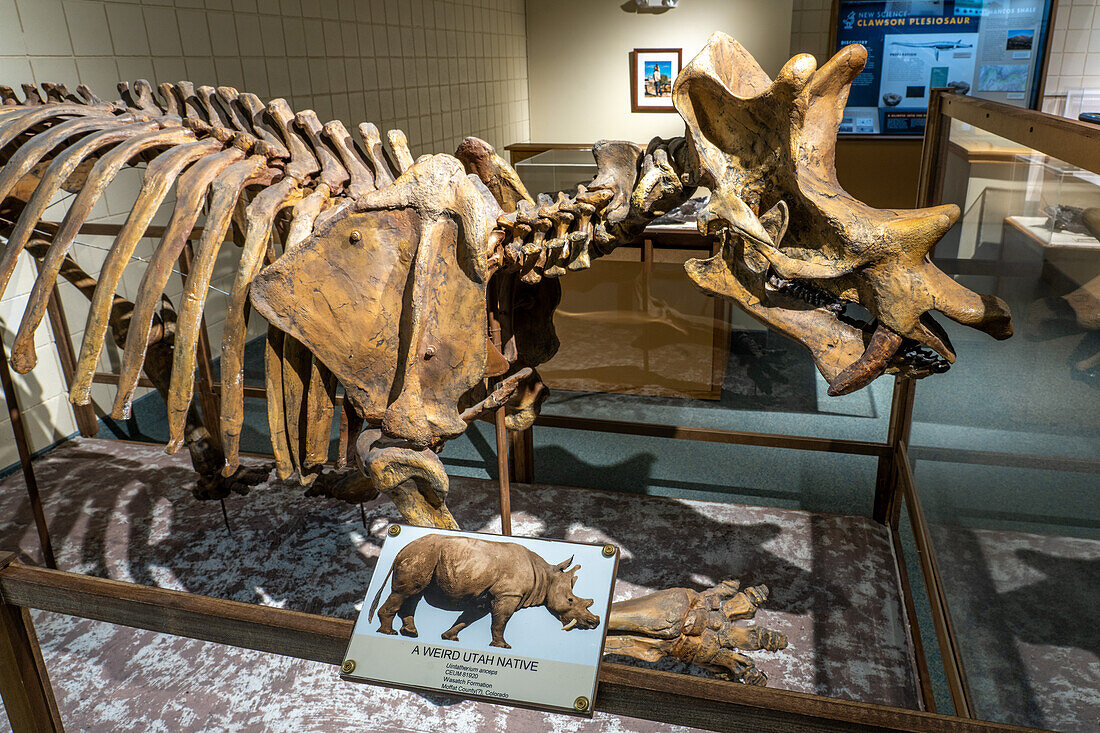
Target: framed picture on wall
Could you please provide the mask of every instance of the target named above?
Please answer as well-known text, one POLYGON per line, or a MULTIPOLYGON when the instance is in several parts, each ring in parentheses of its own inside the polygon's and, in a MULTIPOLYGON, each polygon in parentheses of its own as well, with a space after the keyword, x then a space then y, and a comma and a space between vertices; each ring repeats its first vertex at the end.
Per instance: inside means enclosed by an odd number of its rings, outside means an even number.
POLYGON ((633 112, 675 112, 672 100, 672 85, 681 68, 682 62, 682 48, 668 48, 662 49, 646 48, 633 50, 630 55, 631 63, 631 108, 633 112))

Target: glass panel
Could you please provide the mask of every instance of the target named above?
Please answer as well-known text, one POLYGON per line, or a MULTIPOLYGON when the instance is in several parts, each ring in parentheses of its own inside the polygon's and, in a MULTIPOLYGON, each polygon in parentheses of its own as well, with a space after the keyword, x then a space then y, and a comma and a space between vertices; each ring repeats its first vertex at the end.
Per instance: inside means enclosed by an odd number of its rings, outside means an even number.
POLYGON ((942 198, 963 208, 963 217, 935 252, 934 262, 965 286, 1003 298, 1014 312, 1015 336, 1001 344, 976 331, 940 318, 957 348, 959 365, 941 378, 917 383, 912 439, 915 474, 976 714, 985 719, 1062 730, 1093 730, 1099 717, 1097 624, 1100 605, 1100 503, 1097 492, 1100 457, 1100 178, 1098 174, 955 121, 950 131, 942 198))
MULTIPOLYGON (((683 267, 689 259, 711 257, 712 242, 698 234, 694 217, 710 195, 702 189, 696 197, 648 227, 643 242, 620 247, 610 254, 595 260, 590 270, 570 272, 561 278, 562 298, 553 320, 560 343, 558 354, 538 370, 552 390, 542 414, 872 441, 885 441, 892 386, 890 379, 877 380, 871 387, 841 398, 827 397, 827 386, 804 347, 767 329, 727 301, 706 296, 691 282, 683 267)), ((550 150, 515 164, 531 195, 564 187, 570 191, 596 174, 590 151, 550 150)))
POLYGON ((559 191, 573 191, 577 185, 590 182, 596 176, 596 166, 591 150, 548 150, 519 162, 515 166, 515 170, 533 196, 537 193, 553 194, 559 191))

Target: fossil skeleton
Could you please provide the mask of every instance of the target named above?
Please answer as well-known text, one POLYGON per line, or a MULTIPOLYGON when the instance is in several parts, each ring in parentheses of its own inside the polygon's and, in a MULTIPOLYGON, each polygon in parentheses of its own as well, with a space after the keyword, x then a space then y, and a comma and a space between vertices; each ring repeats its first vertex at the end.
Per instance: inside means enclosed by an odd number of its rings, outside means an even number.
MULTIPOLYGON (((13 345, 12 363, 23 374, 36 364, 34 336, 58 276, 72 281, 92 302, 69 398, 86 405, 107 332, 122 349, 122 370, 112 415, 126 418, 143 371, 166 398, 170 429, 169 453, 186 446, 202 478, 197 495, 216 498, 265 478, 240 466, 238 458, 243 416, 243 355, 249 304, 270 323, 265 354, 267 404, 276 472, 284 480, 296 473, 309 490, 358 503, 385 492, 410 524, 457 528, 446 504, 448 480, 436 453, 471 421, 503 406, 510 430, 528 428, 547 392, 536 371, 558 348, 551 317, 560 297, 559 278, 639 236, 649 221, 686 201, 702 185, 712 194, 698 218, 701 233, 721 241, 719 254, 686 263, 688 276, 707 293, 732 299, 756 319, 807 346, 834 395, 857 390, 885 372, 918 378, 943 370, 955 357, 946 334, 929 315, 932 309, 1002 339, 1012 333, 1008 310, 999 299, 969 292, 933 266, 926 254, 960 215, 954 205, 914 211, 876 210, 848 196, 834 178, 834 141, 850 83, 866 62, 863 47, 848 46, 819 69, 808 54, 792 58, 773 82, 736 41, 719 32, 675 80, 672 100, 688 126, 683 138, 655 139, 646 146, 607 140, 593 146, 598 175, 571 195, 531 197, 510 167, 485 142, 469 137, 452 155, 413 156, 401 131, 388 132, 388 150, 374 124, 360 124, 358 144, 338 120, 323 124, 311 110, 294 114, 283 99, 264 104, 254 95, 190 84, 120 83, 121 102, 103 102, 83 85, 72 94, 62 85, 23 86, 24 98, 0 87, 0 221, 7 244, 0 258, 0 294, 24 249, 40 260, 40 271, 13 345), (241 249, 221 343, 220 430, 208 433, 192 402, 200 326, 215 260, 227 239, 241 249), (144 183, 95 280, 68 255, 94 204, 126 165, 145 165, 144 183), (174 186, 174 209, 132 304, 116 294, 121 277, 151 220, 174 186), (178 311, 162 294, 205 206, 206 212, 178 311), (356 440, 338 458, 336 471, 322 470, 338 403, 356 440), (54 226, 40 220, 61 190, 76 194, 63 220, 54 226), (847 303, 859 304, 873 316, 869 324, 844 315, 847 303)), ((651 661, 668 655, 758 685, 765 677, 740 650, 783 648, 783 634, 733 624, 751 616, 768 591, 725 583, 703 593, 676 588, 614 606, 607 650, 651 661)))

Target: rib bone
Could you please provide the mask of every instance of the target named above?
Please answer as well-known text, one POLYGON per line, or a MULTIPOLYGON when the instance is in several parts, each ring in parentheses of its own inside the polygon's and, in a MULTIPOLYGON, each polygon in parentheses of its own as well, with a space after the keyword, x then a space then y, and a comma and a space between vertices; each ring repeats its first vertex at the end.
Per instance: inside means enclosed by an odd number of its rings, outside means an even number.
POLYGON ((91 385, 104 341, 116 289, 138 243, 145 233, 150 222, 179 174, 190 164, 221 149, 221 143, 210 139, 177 146, 156 157, 148 166, 142 188, 128 218, 116 238, 101 268, 95 293, 91 298, 91 304, 69 400, 80 405, 89 404, 91 385))
POLYGON ((295 203, 302 198, 302 190, 294 180, 288 177, 257 195, 246 211, 247 225, 243 250, 234 282, 231 289, 223 329, 221 359, 221 407, 220 414, 222 444, 226 459, 223 475, 232 476, 239 464, 239 444, 243 418, 243 361, 246 333, 245 310, 250 284, 259 271, 269 244, 275 217, 282 209, 295 203))
POLYGON ((55 235, 49 251, 43 261, 12 350, 12 364, 21 374, 29 371, 37 361, 34 344, 34 332, 44 316, 61 264, 96 202, 123 166, 134 157, 149 149, 186 142, 195 139, 190 131, 179 128, 172 128, 165 130, 155 130, 122 142, 96 162, 87 180, 71 206, 55 235))
POLYGON ((140 373, 156 308, 172 270, 173 265, 189 238, 211 182, 225 168, 244 157, 244 153, 237 148, 229 148, 199 161, 180 177, 177 187, 177 203, 164 235, 145 272, 135 302, 135 310, 123 354, 119 387, 112 413, 116 419, 125 419, 129 417, 132 398, 140 373))
POLYGON ((211 186, 210 211, 188 275, 177 325, 171 382, 167 400, 170 440, 166 450, 172 454, 183 446, 185 422, 193 391, 197 344, 206 293, 218 252, 225 238, 237 200, 248 180, 266 166, 267 160, 265 156, 252 156, 246 160, 232 164, 221 173, 211 186))
POLYGON ((156 123, 140 123, 105 130, 85 137, 56 156, 50 164, 8 238, 7 246, 0 258, 0 296, 3 295, 20 254, 39 222, 43 213, 55 195, 81 163, 100 149, 144 132, 156 129, 156 123))

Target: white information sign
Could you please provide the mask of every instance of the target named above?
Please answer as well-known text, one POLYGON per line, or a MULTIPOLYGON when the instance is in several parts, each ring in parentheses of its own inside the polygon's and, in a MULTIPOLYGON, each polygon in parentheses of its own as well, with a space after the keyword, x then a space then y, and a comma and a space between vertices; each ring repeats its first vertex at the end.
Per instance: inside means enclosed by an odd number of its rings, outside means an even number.
POLYGON ((437 692, 591 716, 618 556, 616 546, 480 534, 392 524, 375 569, 341 669, 344 679, 437 692))

